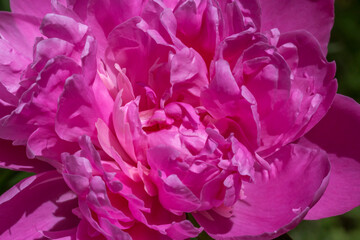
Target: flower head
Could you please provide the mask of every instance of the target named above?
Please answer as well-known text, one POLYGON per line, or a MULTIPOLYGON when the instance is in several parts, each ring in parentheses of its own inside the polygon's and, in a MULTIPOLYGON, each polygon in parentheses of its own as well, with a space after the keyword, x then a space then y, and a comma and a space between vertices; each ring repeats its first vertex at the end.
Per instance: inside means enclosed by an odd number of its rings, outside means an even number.
MULTIPOLYGON (((101 1, 95 0, 49 1, 45 0, 27 1, 11 0, 12 13, 0 13, 0 137, 26 147, 26 156, 16 157, 11 147, 1 167, 38 172, 35 176, 26 179, 0 197, 0 209, 6 220, 12 212, 4 209, 16 208, 24 197, 39 194, 16 211, 11 221, 1 222, 0 234, 4 239, 45 237, 53 239, 65 237, 80 239, 185 239, 195 237, 204 231, 215 239, 272 239, 292 229, 303 219, 316 219, 343 213, 360 204, 357 175, 360 171, 358 129, 360 108, 357 103, 336 93, 335 64, 327 62, 325 56, 333 19, 333 1, 327 0, 298 2, 294 1, 194 0, 101 1), (195 219, 199 227, 188 216, 195 219)), ((1 148, 10 145, 2 139, 1 148)))

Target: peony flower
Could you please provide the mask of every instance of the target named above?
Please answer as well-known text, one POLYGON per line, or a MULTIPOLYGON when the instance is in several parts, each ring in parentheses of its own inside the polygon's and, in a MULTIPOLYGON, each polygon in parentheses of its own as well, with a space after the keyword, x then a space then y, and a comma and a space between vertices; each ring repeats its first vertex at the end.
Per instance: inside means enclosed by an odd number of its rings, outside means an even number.
POLYGON ((185 239, 197 237, 203 230, 214 239, 272 239, 292 229, 303 219, 319 219, 344 213, 360 205, 359 177, 360 169, 359 135, 360 107, 354 100, 336 93, 335 64, 326 61, 327 45, 333 21, 333 1, 256 0, 151 0, 143 1, 53 0, 11 0, 12 13, 0 12, 0 134, 2 155, 0 167, 37 173, 16 185, 0 197, 0 239, 185 239))

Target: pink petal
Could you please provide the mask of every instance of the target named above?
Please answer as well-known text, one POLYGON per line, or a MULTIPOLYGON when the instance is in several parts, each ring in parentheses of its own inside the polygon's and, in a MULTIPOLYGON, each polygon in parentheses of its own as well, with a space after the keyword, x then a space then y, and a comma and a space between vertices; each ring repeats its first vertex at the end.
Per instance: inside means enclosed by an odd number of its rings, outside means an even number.
MULTIPOLYGON (((103 218, 102 225, 103 228, 109 233, 107 237, 108 239, 121 240, 132 240, 131 236, 127 233, 119 228, 115 225, 110 222, 107 218, 103 218)), ((101 221, 101 218, 100 219, 101 221)))
POLYGON ((327 151, 331 165, 331 171, 329 184, 324 194, 320 200, 309 212, 305 219, 317 219, 342 214, 360 205, 360 144, 359 140, 360 132, 360 105, 353 100, 347 97, 338 94, 332 106, 326 116, 305 136, 303 141, 314 144, 327 151))
MULTIPOLYGON (((263 155, 267 155, 277 148, 290 142, 294 141, 302 136, 312 128, 327 112, 331 104, 336 93, 337 86, 337 82, 334 78, 335 72, 335 62, 329 63, 322 53, 318 43, 314 37, 309 33, 303 30, 286 33, 281 35, 278 42, 279 51, 291 67, 291 71, 292 75, 290 95, 287 101, 279 105, 262 120, 262 126, 266 131, 261 135, 264 135, 263 140, 266 143, 261 150, 263 155), (291 51, 286 51, 286 48, 292 48, 291 51)), ((258 105, 262 105, 259 101, 258 105)))
POLYGON ((134 163, 132 161, 127 154, 124 149, 119 143, 116 137, 104 122, 100 119, 98 119, 97 123, 96 121, 97 134, 99 142, 102 148, 109 156, 114 158, 116 160, 116 156, 113 156, 113 151, 114 151, 118 154, 120 158, 129 164, 130 164, 134 163))
MULTIPOLYGON (((152 232, 148 230, 150 229, 158 231, 156 234, 154 231, 153 239, 168 239, 167 236, 169 236, 173 239, 187 239, 190 237, 196 237, 202 230, 202 228, 197 228, 192 225, 189 221, 185 219, 185 214, 175 215, 164 208, 160 203, 157 198, 152 198, 146 195, 143 195, 142 198, 145 202, 147 209, 142 206, 135 206, 134 201, 135 199, 130 197, 130 195, 124 192, 129 201, 129 206, 132 213, 141 224, 137 223, 128 230, 133 233, 133 228, 137 229, 141 225, 143 224, 149 229, 145 230, 144 228, 144 232, 152 232), (159 232, 165 236, 158 234, 159 232), (139 211, 140 207, 142 211, 139 211), (154 237, 156 236, 162 236, 160 237, 154 237)), ((137 190, 132 192, 139 195, 139 190, 137 190)), ((131 234, 132 237, 137 236, 137 234, 131 234)), ((144 236, 144 239, 148 239, 148 238, 144 236)))
POLYGON ((204 229, 194 227, 192 223, 190 221, 186 220, 184 220, 184 221, 176 223, 172 223, 170 228, 166 230, 167 232, 167 236, 171 237, 171 239, 175 240, 179 240, 193 238, 197 237, 202 231, 204 229))
MULTIPOLYGON (((133 216, 128 216, 128 209, 124 207, 123 209, 117 208, 113 206, 108 195, 109 190, 107 190, 105 183, 100 176, 93 176, 90 181, 90 187, 86 197, 87 205, 100 216, 110 219, 116 220, 122 222, 130 222, 133 220, 133 216)), ((99 225, 102 225, 101 221, 99 225)))
POLYGON ((25 144, 30 135, 40 126, 49 125, 53 124, 57 109, 58 98, 63 90, 65 80, 71 75, 76 73, 80 73, 81 69, 74 61, 67 57, 60 56, 50 60, 46 66, 42 71, 36 84, 32 84, 23 94, 20 102, 15 110, 11 114, 0 119, 0 137, 4 139, 9 139, 14 140, 16 144, 25 144))
MULTIPOLYGON (((207 5, 206 1, 202 0, 198 1, 194 1, 188 0, 189 1, 184 1, 180 4, 178 3, 176 8, 174 10, 174 14, 176 18, 177 22, 177 30, 185 36, 188 37, 193 37, 199 34, 200 28, 201 30, 203 16, 205 9, 207 5)), ((172 5, 171 3, 168 4, 172 5)))
POLYGON ((106 0, 90 0, 88 7, 88 13, 93 14, 98 23, 101 27, 106 37, 117 25, 135 16, 139 15, 142 9, 143 1, 141 0, 126 1, 106 0))
POLYGON ((256 173, 254 183, 249 183, 243 182, 245 198, 237 202, 232 209, 232 217, 226 218, 213 211, 195 213, 194 216, 200 225, 204 227, 206 232, 216 239, 232 237, 234 238, 239 237, 251 236, 255 239, 272 239, 293 228, 299 223, 312 206, 316 203, 327 186, 330 166, 325 153, 315 149, 307 148, 297 145, 288 145, 266 160, 271 161, 271 167, 270 171, 265 170, 256 173))
POLYGON ((108 50, 107 61, 108 65, 113 66, 115 63, 126 69, 126 75, 130 80, 134 89, 133 89, 136 96, 144 92, 144 88, 147 87, 155 91, 155 92, 158 97, 162 97, 165 91, 170 87, 168 69, 169 53, 175 51, 174 47, 169 45, 158 32, 153 30, 144 20, 139 17, 135 17, 117 26, 109 35, 108 40, 109 49, 108 50))
MULTIPOLYGON (((297 137, 299 137, 313 127, 325 114, 328 110, 335 96, 337 88, 337 82, 335 78, 336 65, 335 62, 328 62, 324 54, 321 53, 319 46, 316 40, 312 35, 305 31, 297 31, 281 35, 279 40, 278 47, 285 43, 292 43, 297 47, 298 55, 298 63, 296 69, 292 69, 295 79, 293 85, 304 93, 308 94, 304 88, 305 86, 310 88, 313 95, 317 94, 321 95, 321 100, 317 107, 316 111, 313 112, 311 116, 304 116, 305 121, 308 121, 305 127, 298 133, 297 137), (308 81, 306 85, 304 84, 304 80, 308 81)), ((313 106, 310 106, 310 113, 313 106)))
POLYGON ((72 229, 60 231, 44 231, 43 233, 46 238, 51 239, 64 240, 75 239, 77 230, 77 227, 75 227, 72 229))
MULTIPOLYGON (((55 55, 53 59, 47 60, 45 56, 42 56, 47 63, 41 71, 38 77, 37 84, 32 89, 25 92, 22 97, 23 101, 29 100, 28 104, 32 111, 31 115, 32 121, 29 122, 36 122, 41 125, 45 125, 54 121, 53 119, 57 111, 59 98, 64 90, 65 81, 73 74, 81 73, 81 69, 79 65, 76 64, 74 60, 68 57, 55 55), (34 118, 38 119, 35 121, 34 118)), ((61 52, 52 52, 48 51, 50 58, 51 54, 61 54, 61 52)), ((56 48, 61 51, 59 46, 52 45, 52 47, 56 48)), ((39 48, 37 54, 41 55, 39 48)), ((42 49, 41 51, 46 51, 46 49, 42 49)))
POLYGON ((274 0, 270 1, 266 0, 260 0, 260 4, 262 12, 261 19, 261 31, 263 32, 268 31, 274 28, 278 28, 283 33, 296 30, 307 30, 315 36, 321 45, 322 52, 326 55, 327 51, 327 46, 330 36, 330 31, 333 25, 334 17, 334 0, 316 0, 318 1, 308 0, 301 1, 295 0, 274 0))
POLYGON ((230 101, 236 97, 240 95, 240 89, 232 73, 229 65, 227 61, 223 60, 219 60, 214 63, 214 75, 211 80, 209 88, 215 92, 218 96, 218 97, 221 101, 222 102, 230 101))
POLYGON ((97 240, 103 240, 106 238, 102 235, 91 226, 86 220, 82 219, 79 224, 77 229, 76 236, 76 240, 84 240, 88 239, 97 240))
POLYGON ((68 42, 75 44, 79 43, 85 35, 88 29, 86 25, 76 22, 75 20, 69 17, 52 13, 49 13, 43 18, 40 29, 42 33, 46 36, 50 38, 55 38, 53 37, 59 38, 68 42))
POLYGON ((22 146, 13 146, 10 141, 0 139, 0 153, 1 151, 0 166, 2 168, 6 168, 19 171, 36 172, 41 172, 48 171, 53 169, 53 167, 43 161, 35 159, 28 159, 26 155, 26 149, 22 146))
MULTIPOLYGON (((46 39, 40 39, 40 40, 34 47, 34 57, 32 65, 32 68, 36 71, 40 72, 43 69, 49 68, 46 65, 49 60, 58 56, 70 56, 74 49, 74 45, 64 40, 62 40, 58 38, 48 38, 46 39)), ((53 63, 58 61, 51 60, 53 61, 53 63)))
POLYGON ((40 157, 47 158, 49 162, 56 161, 61 162, 61 153, 65 152, 69 152, 73 153, 77 150, 77 146, 69 142, 60 139, 53 128, 40 127, 32 133, 27 142, 27 154, 29 158, 40 157))
POLYGON ((194 38, 190 38, 188 41, 192 43, 193 48, 203 56, 205 62, 209 65, 213 57, 216 47, 222 39, 221 32, 220 27, 221 29, 221 14, 216 3, 214 3, 211 1, 202 1, 206 3, 206 7, 203 14, 201 27, 198 33, 194 38))
POLYGON ((112 112, 114 107, 114 101, 107 90, 104 84, 101 80, 100 78, 96 77, 92 85, 92 90, 94 94, 96 104, 98 107, 99 112, 98 113, 100 118, 108 125, 110 125, 111 120, 112 116, 112 112))
POLYGON ((10 98, 14 96, 12 95, 7 95, 9 94, 8 92, 2 84, 0 82, 0 119, 7 116, 7 115, 11 114, 11 113, 14 109, 14 107, 7 103, 2 101, 1 97, 4 97, 13 101, 17 99, 12 99, 10 98), (3 93, 4 95, 2 95, 3 93), (4 93, 5 91, 5 94, 4 93))
POLYGON ((40 18, 44 17, 46 13, 52 12, 51 5, 51 1, 35 0, 30 1, 18 0, 10 0, 10 7, 12 12, 35 16, 40 18))
POLYGON ((171 238, 167 236, 163 235, 157 231, 149 228, 143 224, 137 222, 133 227, 126 231, 131 235, 131 236, 133 240, 152 240, 156 239, 163 240, 171 240, 171 238))
POLYGON ((18 99, 14 96, 20 85, 19 86, 20 79, 22 72, 30 62, 29 60, 20 53, 15 50, 7 40, 0 39, 0 79, 1 83, 5 88, 1 87, 0 94, 0 98, 4 101, 12 104, 17 106, 18 99))
MULTIPOLYGON (((97 233, 99 232, 102 234, 102 238, 99 239, 104 239, 105 236, 107 238, 105 239, 124 240, 130 240, 131 238, 127 233, 122 230, 117 226, 111 223, 108 218, 100 216, 99 214, 97 221, 93 219, 93 214, 89 208, 88 203, 84 203, 86 202, 82 200, 79 200, 79 207, 83 216, 86 218, 88 227, 83 225, 85 224, 81 224, 78 230, 77 236, 83 235, 82 236, 90 235, 92 237, 89 239, 93 239, 93 237, 97 237, 97 233)), ((83 238, 79 238, 79 240, 82 239, 83 238)))
POLYGON ((244 18, 244 22, 245 26, 248 27, 246 25, 250 25, 250 26, 259 30, 261 23, 261 18, 260 20, 261 14, 261 7, 259 1, 237 0, 240 2, 241 6, 242 13, 244 18))
POLYGON ((139 116, 139 109, 137 100, 131 101, 124 106, 121 106, 121 95, 118 95, 114 105, 113 116, 114 127, 118 141, 132 160, 136 162, 136 160, 146 164, 146 152, 148 147, 147 144, 147 136, 142 127, 139 116))
POLYGON ((220 119, 226 117, 236 118, 237 124, 242 128, 241 131, 245 133, 243 137, 247 140, 253 149, 257 148, 259 143, 259 130, 260 126, 259 119, 259 115, 257 111, 257 103, 254 97, 244 84, 240 89, 232 73, 229 64, 224 60, 217 60, 214 65, 214 75, 207 90, 203 91, 201 95, 201 102, 208 112, 215 118, 220 119))
POLYGON ((182 166, 178 165, 176 159, 180 157, 181 152, 173 148, 161 146, 157 146, 148 150, 147 155, 148 161, 150 166, 155 169, 152 176, 151 176, 155 184, 157 185, 159 193, 159 199, 163 207, 171 211, 177 211, 190 212, 195 210, 200 207, 200 202, 199 198, 195 196, 193 192, 182 182, 176 174, 171 174, 172 171, 169 169, 179 168, 182 166), (165 171, 170 170, 168 175, 165 171))
POLYGON ((152 28, 159 32, 162 37, 169 43, 172 43, 180 48, 183 47, 183 43, 176 37, 177 26, 178 27, 176 19, 171 9, 167 8, 163 2, 159 1, 148 1, 143 10, 141 16, 152 28))
POLYGON ((83 71, 85 81, 90 85, 91 84, 92 84, 96 76, 97 72, 97 60, 96 56, 97 52, 97 43, 94 37, 90 36, 87 36, 86 39, 85 45, 81 56, 83 71))
POLYGON ((72 214, 72 209, 77 206, 77 200, 75 194, 71 192, 64 182, 61 176, 55 171, 49 171, 28 178, 20 182, 0 197, 0 238, 6 240, 16 239, 20 232, 23 239, 36 239, 44 236, 42 231, 59 231, 71 229, 78 225, 79 220, 76 216, 72 214))
POLYGON ((40 23, 40 19, 36 18, 36 17, 6 12, 0 12, 0 30, 1 38, 6 40, 11 43, 11 45, 15 48, 17 52, 21 53, 25 56, 30 59, 32 58, 33 50, 33 45, 35 42, 35 38, 42 36, 39 31, 40 23))
POLYGON ((208 87, 207 70, 205 63, 201 57, 197 52, 192 49, 184 48, 176 54, 175 54, 171 61, 170 78, 170 83, 172 84, 173 96, 176 102, 176 98, 181 98, 182 102, 186 102, 195 105, 195 106, 199 104, 201 91, 208 87))
POLYGON ((243 70, 245 85, 255 97, 258 104, 258 110, 260 115, 267 115, 273 111, 276 105, 283 105, 288 98, 291 84, 290 75, 290 70, 283 58, 278 52, 274 51, 272 47, 265 43, 258 43, 250 47, 244 51, 243 58, 243 70))
POLYGON ((86 135, 95 137, 95 124, 100 115, 100 110, 96 103, 94 93, 90 87, 86 85, 81 75, 74 75, 66 80, 64 91, 60 97, 55 127, 56 133, 63 139, 67 141, 77 141, 81 135, 86 135))

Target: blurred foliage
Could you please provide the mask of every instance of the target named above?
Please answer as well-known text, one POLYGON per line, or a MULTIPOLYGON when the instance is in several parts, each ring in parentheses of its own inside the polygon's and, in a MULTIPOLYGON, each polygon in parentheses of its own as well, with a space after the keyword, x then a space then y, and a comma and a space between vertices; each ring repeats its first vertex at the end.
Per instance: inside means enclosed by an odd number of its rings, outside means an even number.
POLYGON ((356 240, 360 240, 360 207, 359 207, 343 215, 324 219, 315 221, 303 221, 293 230, 288 233, 295 240, 356 240))
MULTIPOLYGON (((337 65, 337 71, 336 76, 339 83, 339 92, 355 99, 360 102, 360 0, 337 0, 335 4, 335 24, 333 29, 329 46, 328 61, 336 60, 337 65)), ((294 240, 306 240, 310 239, 315 240, 360 240, 360 209, 359 207, 344 215, 316 221, 304 221, 295 229, 288 233, 294 240)), ((2 169, 0 169, 0 193, 2 193, 18 182, 22 179, 33 174, 30 173, 18 172, 2 169)), ((0 0, 0 10, 9 10, 9 2, 6 0, 0 0)), ((208 239, 205 234, 200 239, 208 239)))
POLYGON ((332 31, 330 43, 329 45, 328 60, 335 60, 337 65, 337 71, 336 76, 338 80, 339 86, 338 92, 351 97, 360 102, 360 27, 360 0, 337 0, 335 3, 335 23, 332 31))
POLYGON ((9 2, 8 0, 0 0, 0 10, 5 11, 10 11, 9 2))

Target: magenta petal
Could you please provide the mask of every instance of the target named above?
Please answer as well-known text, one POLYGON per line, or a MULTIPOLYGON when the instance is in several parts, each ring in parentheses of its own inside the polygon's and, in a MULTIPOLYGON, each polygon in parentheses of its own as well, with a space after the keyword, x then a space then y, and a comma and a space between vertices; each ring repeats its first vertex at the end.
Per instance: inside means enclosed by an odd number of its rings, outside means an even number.
POLYGON ((175 168, 170 165, 175 165, 174 160, 179 157, 181 153, 175 149, 170 147, 159 146, 152 148, 147 151, 147 157, 150 165, 153 169, 157 169, 154 173, 152 177, 155 184, 157 185, 159 193, 159 199, 163 207, 171 211, 178 212, 176 211, 190 212, 195 210, 200 207, 200 200, 194 194, 179 178, 176 174, 173 174, 166 176, 166 169, 175 168))
POLYGON ((360 144, 359 140, 360 132, 360 105, 353 100, 347 97, 338 94, 332 106, 327 114, 305 137, 305 142, 309 141, 314 144, 327 151, 331 164, 331 172, 329 184, 324 194, 318 203, 311 209, 306 217, 308 220, 323 218, 332 216, 342 214, 360 205, 360 144))
POLYGON ((48 171, 54 168, 45 162, 39 160, 33 159, 28 159, 26 156, 26 152, 23 146, 14 147, 11 143, 11 141, 4 140, 0 139, 0 152, 2 153, 0 159, 0 168, 6 168, 19 171, 36 172, 41 172, 48 171))
POLYGON ((89 28, 85 25, 77 22, 71 18, 66 16, 49 13, 44 18, 42 22, 40 30, 46 36, 50 38, 56 37, 64 40, 74 44, 78 43, 82 40, 86 33, 89 28))
POLYGON ((244 15, 244 21, 245 25, 249 25, 258 29, 260 28, 261 22, 261 9, 259 1, 258 1, 238 0, 241 5, 242 14, 244 15))
POLYGON ((207 71, 206 66, 203 60, 199 54, 192 49, 184 48, 176 54, 175 54, 171 61, 170 82, 173 87, 173 91, 175 96, 181 96, 185 99, 181 102, 197 103, 200 97, 201 91, 208 87, 207 71))
MULTIPOLYGON (((32 65, 32 69, 36 71, 47 70, 48 72, 51 64, 54 68, 56 65, 60 65, 59 62, 63 63, 70 60, 64 57, 59 56, 70 56, 74 49, 74 45, 64 40, 57 38, 48 38, 39 41, 34 47, 34 59, 32 65), (46 65, 46 63, 50 60, 49 64, 50 65, 46 65), (56 58, 51 61, 52 58, 56 58)), ((79 66, 76 64, 71 64, 73 70, 74 69, 79 66)))
POLYGON ((96 39, 90 36, 87 36, 85 46, 82 53, 82 60, 83 72, 85 80, 88 84, 92 84, 96 76, 97 70, 97 60, 96 56, 97 48, 97 44, 96 39))
POLYGON ((146 162, 147 140, 147 136, 142 128, 141 123, 139 116, 139 109, 137 100, 130 102, 124 106, 121 106, 121 95, 119 94, 115 102, 114 106, 113 117, 113 121, 116 122, 115 129, 116 135, 121 145, 132 160, 137 160, 141 162, 146 162))
POLYGON ((302 1, 294 0, 260 0, 260 4, 262 12, 262 17, 261 30, 262 32, 270 30, 277 27, 282 33, 290 31, 305 29, 314 35, 320 43, 323 52, 326 56, 327 50, 327 46, 330 36, 330 31, 333 25, 334 17, 334 0, 317 0, 319 1, 307 0, 302 1))
POLYGON ((17 105, 18 101, 17 97, 13 96, 16 92, 20 86, 19 83, 22 72, 26 67, 28 63, 29 65, 29 60, 24 57, 21 53, 17 52, 7 40, 0 39, 0 93, 0 99, 6 102, 15 106, 17 105))
POLYGON ((101 234, 95 230, 86 220, 82 219, 79 224, 77 229, 76 236, 76 240, 84 240, 88 239, 97 240, 102 240, 104 239, 103 235, 99 235, 101 234))
MULTIPOLYGON (((325 114, 328 110, 335 96, 337 88, 337 82, 335 78, 335 74, 336 66, 334 62, 327 62, 325 55, 322 54, 315 38, 306 31, 297 31, 284 34, 279 38, 279 45, 286 43, 293 43, 297 48, 299 56, 296 71, 293 70, 295 79, 292 84, 301 90, 301 86, 306 86, 304 79, 309 78, 309 75, 313 77, 312 83, 308 85, 313 93, 312 96, 317 94, 322 97, 319 105, 318 103, 317 110, 311 114, 311 117, 308 121, 307 125, 297 136, 299 137, 315 125, 325 114)), ((314 101, 316 107, 316 102, 314 101)))
POLYGON ((105 122, 100 119, 96 122, 96 124, 98 140, 102 148, 109 156, 114 158, 116 160, 120 158, 121 160, 121 161, 117 163, 121 166, 124 166, 121 164, 125 164, 125 165, 133 163, 122 146, 118 142, 116 137, 108 127, 105 123, 105 122), (122 163, 124 162, 122 160, 123 160, 127 163, 122 163))
POLYGON ((129 234, 130 234, 133 240, 152 240, 156 239, 165 240, 170 240, 171 238, 161 234, 159 232, 149 228, 145 225, 140 223, 136 223, 133 227, 128 230, 129 234))
POLYGON ((30 1, 18 0, 10 0, 10 7, 12 12, 17 13, 26 14, 34 16, 41 18, 47 13, 51 12, 52 11, 51 6, 51 1, 35 0, 30 1))
POLYGON ((108 0, 93 0, 89 2, 88 9, 89 13, 94 14, 95 19, 101 27, 106 37, 118 24, 119 24, 134 16, 138 16, 142 9, 143 1, 141 0, 126 1, 108 0))
POLYGON ((69 142, 63 140, 59 138, 59 136, 55 133, 54 129, 42 127, 40 127, 32 133, 27 142, 27 154, 29 158, 33 158, 39 156, 53 160, 48 160, 49 163, 56 160, 60 162, 61 158, 60 157, 61 153, 66 152, 74 152, 77 150, 77 146, 69 142))
POLYGON ((174 10, 174 14, 176 18, 178 27, 178 31, 185 35, 186 36, 196 36, 199 32, 201 28, 202 24, 203 14, 205 10, 206 5, 206 1, 183 1, 182 3, 177 6, 174 10))
POLYGON ((40 19, 36 18, 32 16, 28 16, 17 14, 5 12, 0 12, 0 30, 1 38, 11 42, 12 45, 18 52, 31 59, 32 55, 33 45, 35 42, 35 38, 41 36, 39 29, 40 23, 40 19))
POLYGON ((233 216, 229 218, 224 217, 213 211, 193 214, 197 221, 205 230, 211 236, 216 239, 231 237, 258 236, 253 239, 272 239, 293 228, 299 223, 308 211, 316 202, 324 191, 326 187, 330 169, 329 163, 324 152, 319 150, 304 147, 297 145, 288 145, 266 160, 272 162, 270 171, 265 170, 261 172, 256 172, 254 183, 244 183, 244 191, 245 199, 237 202, 232 209, 233 216))
MULTIPOLYGON (((15 141, 18 144, 25 144, 32 133, 40 126, 49 125, 53 124, 54 119, 57 109, 58 99, 63 90, 64 83, 67 78, 73 74, 78 73, 82 70, 74 61, 67 57, 60 56, 48 61, 48 63, 41 72, 37 81, 36 84, 31 85, 23 94, 20 102, 16 109, 11 114, 0 119, 0 134, 1 138, 15 141)), ((36 56, 40 55, 47 49, 38 49, 36 56)), ((42 44, 39 42, 38 46, 42 44)), ((55 51, 50 53, 57 53, 55 51)))
POLYGON ((71 239, 71 240, 75 239, 77 230, 77 227, 75 227, 72 229, 60 231, 47 231, 43 232, 44 236, 48 238, 48 239, 52 239, 52 240, 56 239, 61 240, 66 240, 71 239))
POLYGON ((91 88, 85 84, 84 79, 79 75, 74 75, 70 78, 68 78, 65 84, 64 91, 59 100, 59 103, 55 127, 56 133, 63 139, 69 141, 77 141, 81 135, 95 136, 95 124, 100 115, 100 110, 96 103, 94 94, 91 88))
POLYGON ((191 222, 187 220, 184 220, 184 221, 177 223, 172 223, 172 226, 168 229, 167 230, 167 235, 172 238, 171 239, 175 240, 179 240, 192 238, 196 237, 200 234, 203 229, 201 228, 195 228, 191 222))
POLYGON ((50 171, 33 176, 26 179, 17 184, 12 188, 0 197, 0 238, 4 240, 11 240, 16 238, 21 231, 21 239, 36 239, 44 236, 43 231, 58 231, 69 230, 73 228, 78 224, 79 220, 76 216, 72 214, 72 209, 77 206, 77 200, 75 194, 71 192, 62 179, 61 175, 55 171, 50 171))

